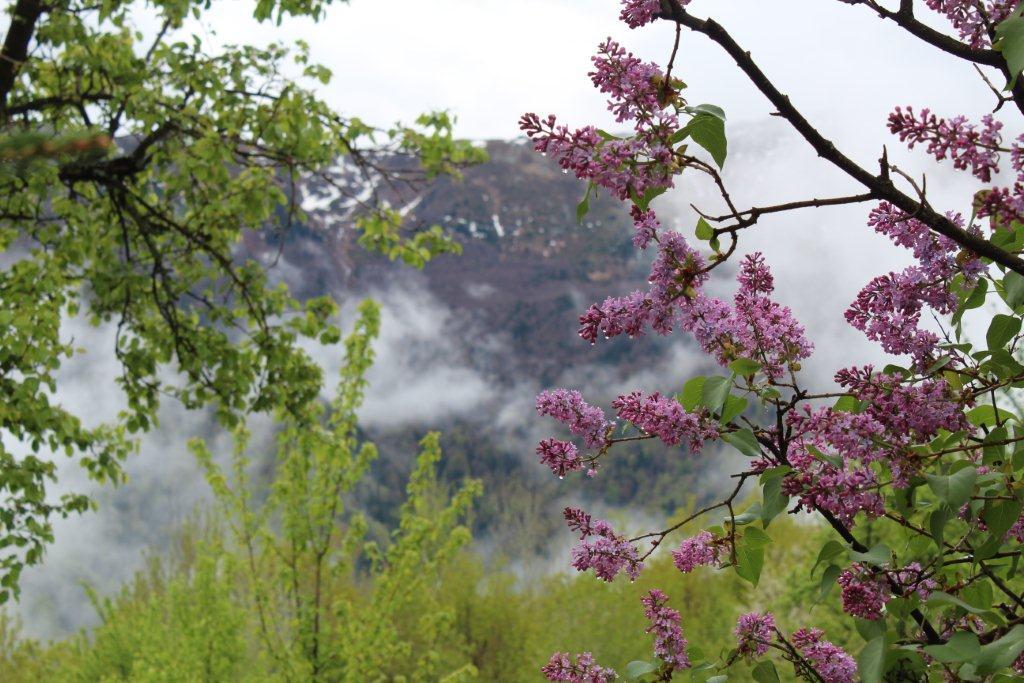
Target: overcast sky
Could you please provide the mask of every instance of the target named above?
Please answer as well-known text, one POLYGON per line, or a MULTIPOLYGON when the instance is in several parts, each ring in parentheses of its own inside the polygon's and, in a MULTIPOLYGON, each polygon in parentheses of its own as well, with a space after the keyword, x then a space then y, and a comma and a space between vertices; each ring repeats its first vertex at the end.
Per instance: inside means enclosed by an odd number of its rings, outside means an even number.
MULTIPOLYGON (((206 23, 220 41, 232 43, 306 40, 315 60, 333 69, 335 80, 321 92, 335 108, 379 124, 411 119, 428 108, 447 108, 459 115, 461 135, 477 138, 510 137, 517 134, 516 119, 525 110, 556 113, 575 124, 606 120, 602 97, 591 88, 586 75, 595 46, 609 34, 644 57, 664 63, 671 49, 672 29, 666 22, 632 31, 618 21, 619 0, 358 0, 331 6, 321 23, 287 19, 280 27, 252 22, 249 2, 234 0, 215 4, 206 23)), ((977 111, 991 104, 987 90, 968 65, 938 53, 863 9, 832 0, 696 0, 689 6, 696 15, 714 14, 755 57, 779 86, 819 120, 832 120, 844 126, 855 120, 881 134, 885 115, 894 103, 929 102, 940 110, 952 109, 957 103, 972 102, 977 111)), ((701 35, 685 34, 676 73, 690 84, 690 100, 720 103, 736 121, 765 116, 769 111, 763 98, 751 88, 721 51, 701 35)), ((936 26, 943 27, 942 17, 934 17, 936 26)))

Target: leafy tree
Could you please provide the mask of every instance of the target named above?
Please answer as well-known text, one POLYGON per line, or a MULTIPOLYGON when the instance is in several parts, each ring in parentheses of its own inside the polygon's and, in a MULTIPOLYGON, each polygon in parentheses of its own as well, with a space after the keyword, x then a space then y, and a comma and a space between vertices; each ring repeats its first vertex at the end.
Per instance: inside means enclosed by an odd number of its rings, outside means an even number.
MULTIPOLYGON (((1015 1, 925 1, 928 8, 946 16, 957 36, 942 33, 917 17, 918 3, 841 0, 878 16, 950 56, 972 62, 989 84, 1002 76, 1005 90, 993 88, 995 112, 978 122, 896 107, 888 119, 888 128, 904 142, 971 174, 985 186, 954 211, 935 207, 925 187, 884 155, 874 168, 860 165, 817 129, 719 22, 694 15, 687 0, 623 0, 621 19, 633 29, 664 19, 676 25, 676 41, 665 69, 637 58, 610 39, 600 46, 590 79, 609 98, 609 110, 634 130, 622 138, 589 126, 573 130, 550 117, 525 114, 520 127, 566 169, 632 206, 636 247, 655 250, 649 290, 592 305, 580 318, 580 336, 589 341, 624 334, 687 332, 726 374, 688 378, 677 395, 628 393, 612 401, 615 419, 567 388, 544 392, 536 399, 539 412, 563 423, 578 441, 545 438, 536 449, 542 463, 559 476, 587 469, 593 475, 621 442, 653 439, 698 450, 707 442, 722 440, 751 460, 732 475, 735 485, 730 496, 662 529, 631 536, 575 507, 563 515, 580 540, 572 551, 573 567, 610 581, 622 573, 637 579, 654 551, 672 542, 672 563, 685 575, 703 566, 728 569, 757 589, 772 545, 781 540, 773 522, 781 513, 810 513, 832 531, 805 569, 825 590, 838 585, 849 623, 864 641, 855 657, 815 625, 782 625, 777 608, 738 615, 733 649, 722 656, 688 647, 682 617, 656 587, 641 600, 656 659, 634 661, 621 672, 629 680, 724 680, 745 664, 756 681, 780 681, 779 663, 787 663, 796 677, 811 681, 1018 680, 1024 669, 1024 582, 1019 573, 1024 527, 1021 482, 1024 470, 1024 422, 1016 395, 1024 385, 1024 368, 1018 360, 1024 302, 1024 138, 1004 139, 1002 119, 1024 111, 1024 16, 1015 1), (855 363, 835 373, 835 385, 812 388, 800 365, 814 350, 808 334, 789 309, 773 300, 773 277, 761 253, 748 254, 738 263, 737 291, 730 301, 710 296, 703 287, 718 267, 736 257, 742 236, 766 215, 823 206, 870 203, 869 226, 914 254, 915 265, 871 279, 845 313, 847 321, 899 361, 880 370, 855 363), (690 105, 672 72, 678 42, 684 29, 704 36, 725 50, 776 111, 818 154, 860 186, 859 194, 743 208, 736 205, 720 171, 728 155, 724 112, 714 105, 690 105), (706 175, 720 192, 724 213, 701 212, 693 233, 703 250, 661 225, 650 203, 673 185, 677 175, 706 175), (963 335, 962 316, 992 301, 984 344, 963 335), (1017 179, 1011 187, 999 185, 999 168, 1007 162, 1017 179), (755 483, 761 500, 744 507, 746 483, 755 483), (679 540, 693 521, 706 528, 679 540), (937 318, 935 328, 921 321, 929 313, 937 318)), ((550 681, 606 681, 618 675, 588 652, 574 656, 558 651, 542 669, 550 681)))
POLYGON ((6 680, 289 681, 445 680, 451 683, 475 677, 475 666, 453 643, 457 636, 451 602, 444 600, 438 584, 471 536, 463 523, 481 486, 471 479, 450 496, 435 478, 440 453, 438 433, 427 434, 411 475, 395 529, 380 539, 370 540, 368 520, 346 507, 347 496, 365 473, 377 450, 357 436, 356 421, 379 324, 379 311, 373 302, 364 302, 354 330, 345 341, 346 355, 336 398, 329 407, 314 405, 300 418, 281 411, 282 426, 275 470, 268 493, 252 485, 245 427, 238 426, 236 448, 226 470, 200 440, 192 444, 216 499, 204 522, 184 527, 178 551, 156 559, 113 599, 92 595, 101 623, 91 632, 55 645, 41 654, 31 642, 16 644, 10 622, 4 622, 0 672, 6 680))
MULTIPOLYGON (((0 446, 0 602, 15 592, 22 566, 38 562, 51 535, 51 517, 85 510, 91 502, 78 492, 56 497, 46 487, 55 477, 54 453, 76 456, 96 479, 117 481, 136 434, 152 428, 161 396, 171 395, 189 407, 212 406, 227 427, 247 412, 282 408, 298 416, 319 393, 322 373, 296 343, 301 337, 331 344, 339 335, 330 321, 337 308, 329 298, 298 301, 285 288, 269 282, 263 265, 235 258, 235 246, 247 229, 288 229, 303 217, 296 183, 314 178, 362 202, 356 223, 363 245, 418 266, 437 254, 458 249, 437 227, 410 235, 377 188, 367 198, 362 190, 389 185, 397 191, 480 159, 481 151, 452 138, 451 121, 445 113, 422 116, 415 126, 380 130, 331 110, 302 82, 331 80, 330 70, 310 62, 305 45, 231 46, 211 52, 200 37, 184 30, 186 19, 202 20, 208 0, 155 0, 144 4, 116 0, 19 0, 6 4, 12 20, 0 50, 0 243, 7 262, 0 274, 0 423, 5 435, 0 446), (61 328, 74 315, 98 324, 117 325, 115 348, 126 406, 116 423, 99 425, 91 417, 71 414, 56 402, 58 368, 76 350, 61 328), (145 36, 136 26, 141 13, 160 17, 156 34, 145 36), (302 83, 284 77, 288 68, 301 72, 302 83)), ((300 16, 320 18, 331 0, 260 0, 251 6, 258 21, 300 16)))
POLYGON ((369 526, 362 514, 346 514, 344 497, 358 483, 377 454, 374 445, 358 440, 356 418, 366 385, 364 377, 373 360, 371 344, 379 332, 379 309, 369 300, 362 305, 356 328, 346 340, 346 356, 335 400, 326 416, 318 405, 309 419, 288 419, 281 434, 276 472, 267 501, 256 503, 248 478, 244 434, 233 461, 234 487, 200 442, 195 449, 245 560, 242 573, 259 629, 259 647, 272 671, 288 680, 367 680, 388 671, 400 672, 408 660, 417 681, 454 673, 432 651, 416 652, 396 617, 416 602, 415 628, 421 639, 440 639, 446 630, 444 611, 413 598, 469 539, 469 531, 459 523, 480 491, 479 483, 471 480, 447 502, 438 503, 435 465, 440 457, 439 436, 432 432, 421 441, 422 451, 407 487, 407 499, 400 510, 399 523, 386 549, 364 541, 369 526), (372 587, 367 602, 344 595, 361 550, 371 567, 372 587))

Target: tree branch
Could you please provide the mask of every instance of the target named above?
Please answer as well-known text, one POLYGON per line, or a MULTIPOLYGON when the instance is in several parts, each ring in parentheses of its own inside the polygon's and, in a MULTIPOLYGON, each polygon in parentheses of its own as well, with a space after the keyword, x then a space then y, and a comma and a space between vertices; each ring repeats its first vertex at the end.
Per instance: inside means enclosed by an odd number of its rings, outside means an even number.
MULTIPOLYGON (((899 10, 892 11, 872 0, 860 0, 849 4, 864 4, 874 11, 881 17, 892 21, 908 32, 925 42, 949 54, 974 63, 994 67, 1000 70, 1009 82, 1012 80, 1006 60, 999 51, 992 49, 982 49, 974 48, 928 26, 915 18, 912 0, 901 0, 899 10)), ((1012 90, 1012 99, 1020 111, 1024 114, 1024 84, 1018 79, 1012 90)))
POLYGON ((886 175, 876 176, 839 151, 833 142, 824 137, 791 103, 789 97, 780 92, 751 57, 724 28, 712 19, 703 20, 690 15, 674 0, 668 0, 673 12, 663 16, 709 38, 721 46, 736 62, 749 79, 777 109, 780 116, 789 122, 815 150, 819 156, 830 162, 869 190, 880 200, 885 200, 928 226, 933 230, 980 256, 985 257, 1024 276, 1024 260, 1003 250, 986 240, 969 233, 935 210, 899 190, 886 175))
POLYGON ((8 96, 14 84, 17 73, 27 57, 29 44, 34 33, 36 24, 40 16, 46 9, 46 5, 40 0, 18 0, 13 12, 11 22, 0 53, 0 118, 7 119, 6 107, 8 96))

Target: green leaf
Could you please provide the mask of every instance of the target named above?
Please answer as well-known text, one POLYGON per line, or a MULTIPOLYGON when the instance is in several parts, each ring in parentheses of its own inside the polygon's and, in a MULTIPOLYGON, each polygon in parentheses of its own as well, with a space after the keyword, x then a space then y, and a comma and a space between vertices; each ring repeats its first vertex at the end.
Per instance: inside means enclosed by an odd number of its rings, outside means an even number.
POLYGON ((944 547, 945 527, 948 522, 953 516, 948 506, 942 506, 932 512, 929 516, 929 520, 928 524, 931 535, 938 549, 941 555, 944 547))
POLYGON ((992 535, 1001 539, 1014 523, 1020 518, 1022 507, 1021 502, 1016 500, 987 501, 982 512, 982 517, 989 531, 992 535))
POLYGON ((970 661, 976 658, 981 652, 981 647, 977 635, 971 632, 955 632, 944 644, 927 646, 923 648, 924 652, 938 660, 945 663, 970 661))
POLYGON ((695 230, 695 235, 698 240, 707 241, 711 239, 714 235, 714 230, 710 224, 702 217, 700 217, 695 230))
POLYGON ((854 618, 854 625, 859 635, 867 642, 869 642, 881 636, 885 635, 888 629, 885 619, 870 620, 858 618, 854 618))
POLYGON ((582 224, 584 218, 590 209, 589 200, 595 186, 592 182, 588 184, 585 195, 581 202, 577 205, 576 214, 577 223, 582 224))
POLYGON ((1001 409, 997 410, 991 404, 983 404, 972 409, 965 414, 970 423, 976 426, 981 426, 994 427, 1000 422, 1004 422, 1015 416, 1005 410, 1001 409))
POLYGON ((703 384, 699 404, 705 407, 714 414, 718 414, 724 405, 726 399, 729 395, 732 382, 731 378, 717 376, 707 377, 703 384))
POLYGON ((732 432, 722 433, 722 440, 733 446, 743 454, 748 457, 759 457, 761 453, 760 445, 752 431, 746 428, 742 428, 732 432))
POLYGON ((1012 16, 996 26, 997 41, 993 47, 1001 52, 1008 66, 1010 74, 1010 80, 1007 86, 1007 90, 1012 89, 1018 77, 1024 69, 1024 19, 1018 16, 1012 16))
MULTIPOLYGON (((952 319, 952 323, 955 325, 959 323, 965 311, 977 308, 983 305, 985 301, 988 288, 988 281, 984 279, 980 279, 978 283, 958 308, 952 319)), ((1024 295, 1024 287, 1022 287, 1021 295, 1024 295)), ((1024 286, 1024 278, 1020 282, 1024 286)))
POLYGON ((1018 317, 1001 314, 997 314, 993 318, 988 329, 986 336, 987 346, 991 350, 1004 348, 1010 340, 1020 332, 1022 320, 1018 317))
POLYGON ((841 396, 836 402, 833 407, 834 410, 842 412, 855 413, 860 412, 860 401, 852 396, 841 396))
POLYGON ((971 497, 977 477, 977 470, 973 467, 966 467, 950 475, 938 475, 926 474, 925 477, 930 487, 940 501, 949 505, 952 509, 957 510, 971 497))
POLYGON ((786 510, 789 503, 789 497, 781 492, 781 488, 782 478, 774 477, 764 483, 763 488, 762 517, 761 518, 766 529, 769 524, 777 515, 786 510))
POLYGON ((841 555, 846 551, 846 547, 838 541, 830 540, 820 550, 815 563, 812 567, 811 574, 815 573, 814 572, 821 563, 829 561, 841 555))
POLYGON ((763 365, 755 360, 744 358, 740 358, 731 362, 728 366, 737 376, 746 377, 753 375, 761 369, 763 365))
POLYGON ((1024 650, 1024 626, 1018 624, 998 640, 992 643, 982 646, 980 655, 974 661, 978 673, 983 675, 995 672, 1010 666, 1024 650))
POLYGON ((686 126, 684 130, 695 142, 709 152, 719 168, 723 168, 727 153, 727 142, 725 134, 724 123, 722 119, 714 115, 706 113, 698 113, 686 126))
POLYGON ((654 663, 646 661, 635 660, 626 665, 625 672, 626 680, 635 680, 647 674, 655 672, 659 669, 658 665, 654 663))
POLYGON ((823 601, 828 595, 835 584, 837 579, 842 572, 841 568, 834 564, 830 564, 823 572, 819 582, 819 592, 817 600, 819 602, 823 601))
POLYGON ((955 606, 959 607, 970 613, 979 615, 988 613, 988 610, 977 608, 962 600, 945 592, 937 591, 930 595, 925 604, 930 607, 955 606))
POLYGON ((726 120, 726 115, 723 109, 718 106, 710 104, 700 104, 695 106, 686 108, 687 113, 695 114, 704 113, 717 117, 724 121, 726 120))
POLYGON ((875 638, 866 644, 857 659, 858 667, 862 683, 880 683, 884 672, 886 651, 887 647, 885 636, 883 635, 875 638))
POLYGON ((755 666, 751 672, 752 677, 756 683, 780 683, 780 678, 773 662, 769 660, 763 660, 755 666))
POLYGON ((737 543, 736 552, 737 563, 735 568, 737 575, 749 582, 756 588, 764 565, 764 547, 772 541, 769 536, 755 527, 747 527, 742 536, 737 543))
MULTIPOLYGON (((1003 291, 1004 299, 1011 308, 1015 310, 1024 303, 1024 276, 1012 271, 1003 278, 1003 291)), ((987 281, 981 280, 979 283, 979 287, 987 281)))
POLYGON ((703 394, 703 388, 707 378, 703 376, 698 376, 687 381, 681 393, 676 398, 687 411, 692 411, 700 405, 701 398, 703 394))
POLYGON ((876 566, 883 566, 890 562, 892 553, 889 547, 883 543, 878 543, 865 553, 850 550, 850 558, 857 562, 866 563, 876 566))
POLYGON ((720 420, 721 424, 728 424, 736 417, 743 413, 748 406, 748 402, 746 398, 740 397, 731 394, 727 396, 725 404, 722 409, 720 420))

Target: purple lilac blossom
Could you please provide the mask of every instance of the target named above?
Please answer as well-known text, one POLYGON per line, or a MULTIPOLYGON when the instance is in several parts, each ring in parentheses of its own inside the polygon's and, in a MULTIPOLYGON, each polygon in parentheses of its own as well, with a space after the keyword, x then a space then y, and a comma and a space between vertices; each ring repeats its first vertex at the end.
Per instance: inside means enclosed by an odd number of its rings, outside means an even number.
POLYGON ((545 666, 540 669, 547 681, 553 681, 569 683, 606 683, 619 677, 613 669, 599 666, 590 652, 581 653, 573 659, 566 653, 556 652, 545 666))
POLYGON ((856 680, 857 665, 854 659, 842 649, 823 639, 823 632, 819 629, 813 628, 809 629, 805 628, 795 632, 792 637, 793 644, 810 663, 825 683, 847 683, 856 680))
POLYGON ((739 616, 734 632, 737 639, 737 646, 739 654, 748 658, 755 658, 763 655, 769 650, 769 644, 773 639, 776 626, 773 614, 769 612, 762 614, 753 612, 739 616))
POLYGON ((699 566, 716 566, 721 562, 722 548, 714 536, 709 531, 702 531, 695 536, 684 540, 676 550, 672 553, 675 566, 683 573, 688 573, 699 566))
POLYGON ((661 591, 653 588, 642 600, 645 610, 645 615, 651 624, 645 631, 655 635, 654 652, 657 657, 668 664, 674 669, 685 669, 690 668, 691 664, 686 650, 688 641, 683 637, 680 624, 680 615, 678 611, 667 607, 667 596, 661 591))
POLYGON ((598 578, 610 582, 622 571, 633 580, 638 576, 643 566, 635 546, 625 538, 616 534, 607 521, 600 520, 594 521, 590 515, 577 508, 566 507, 563 513, 569 527, 580 534, 579 543, 571 550, 572 566, 582 572, 592 569, 598 578))

